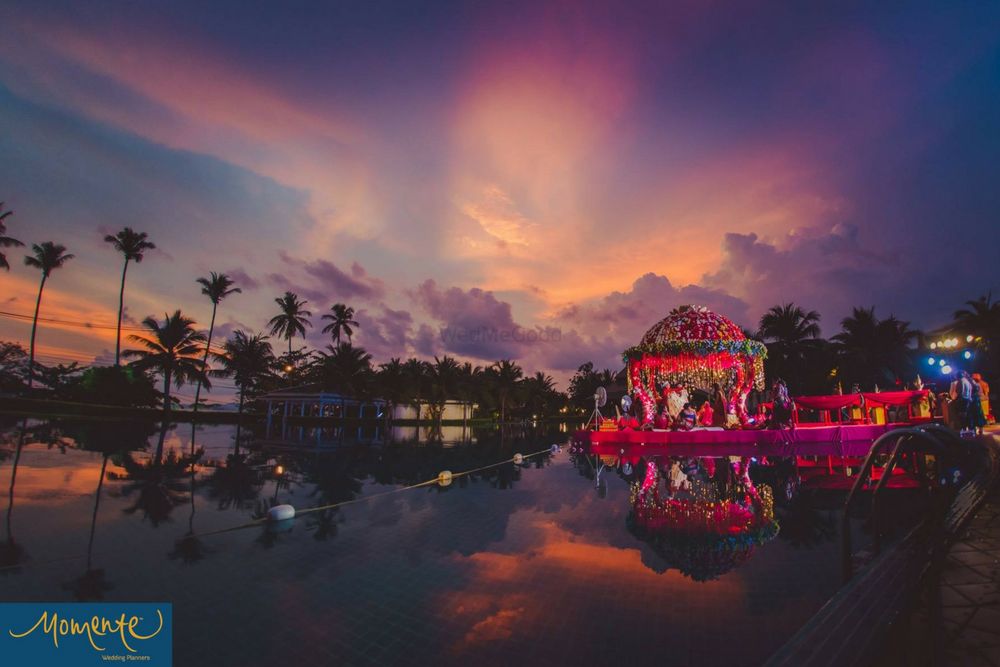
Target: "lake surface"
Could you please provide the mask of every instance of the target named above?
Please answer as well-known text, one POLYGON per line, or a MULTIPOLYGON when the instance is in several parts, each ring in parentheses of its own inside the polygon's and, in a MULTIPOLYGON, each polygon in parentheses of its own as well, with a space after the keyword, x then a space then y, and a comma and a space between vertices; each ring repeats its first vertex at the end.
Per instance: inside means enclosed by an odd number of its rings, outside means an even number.
MULTIPOLYGON (((732 563, 678 563, 669 546, 640 538, 630 526, 630 478, 609 469, 596 484, 590 462, 567 451, 533 457, 520 467, 508 462, 456 480, 448 487, 403 488, 436 477, 441 470, 469 470, 566 442, 565 428, 529 431, 502 439, 494 432, 472 432, 454 441, 405 442, 305 448, 244 445, 234 454, 235 426, 202 426, 196 432, 196 444, 205 450, 193 467, 182 457, 190 452, 191 424, 173 426, 165 433, 161 465, 152 461, 161 435, 157 424, 97 421, 19 420, 7 417, 0 427, 0 483, 9 493, 0 553, 0 599, 11 601, 172 601, 176 665, 368 664, 759 665, 816 611, 840 584, 836 512, 812 507, 777 508, 779 534, 741 551, 732 563), (358 499, 362 501, 300 516, 288 530, 274 531, 260 525, 215 533, 260 519, 273 504, 288 503, 300 509, 358 499)), ((727 558, 720 548, 704 549, 705 559, 727 558)), ((697 561, 701 551, 688 549, 684 558, 697 561)))

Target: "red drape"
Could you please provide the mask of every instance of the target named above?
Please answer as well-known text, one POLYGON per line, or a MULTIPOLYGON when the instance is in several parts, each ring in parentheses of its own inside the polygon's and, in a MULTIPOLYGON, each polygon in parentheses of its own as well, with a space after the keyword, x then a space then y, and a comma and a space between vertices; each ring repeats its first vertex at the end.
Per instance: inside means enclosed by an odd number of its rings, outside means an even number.
POLYGON ((912 402, 926 397, 930 393, 926 390, 897 391, 874 393, 863 393, 866 402, 870 404, 887 405, 906 405, 912 402))
POLYGON ((794 400, 798 407, 802 407, 819 410, 837 410, 844 407, 860 405, 860 396, 857 394, 847 394, 843 395, 805 396, 796 397, 794 400))

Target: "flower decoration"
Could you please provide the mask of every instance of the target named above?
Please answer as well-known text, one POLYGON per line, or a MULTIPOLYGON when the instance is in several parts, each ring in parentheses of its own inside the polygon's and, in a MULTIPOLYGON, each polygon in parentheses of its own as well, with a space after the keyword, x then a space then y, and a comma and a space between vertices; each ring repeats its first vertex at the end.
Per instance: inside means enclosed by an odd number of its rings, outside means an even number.
POLYGON ((763 343, 747 338, 740 327, 728 319, 701 306, 680 306, 647 331, 639 345, 627 349, 622 357, 628 368, 627 377, 630 390, 644 403, 646 422, 651 422, 656 410, 649 411, 646 398, 658 395, 657 388, 669 383, 709 391, 714 383, 726 388, 727 400, 742 424, 748 420, 745 405, 747 395, 752 388, 763 389, 764 381, 763 363, 767 353, 763 343))
POLYGON ((769 486, 756 488, 749 478, 746 462, 715 461, 691 460, 679 462, 695 481, 690 492, 681 497, 659 498, 660 474, 655 462, 647 463, 645 479, 632 485, 630 497, 632 508, 627 521, 630 531, 651 546, 671 566, 698 581, 713 580, 751 557, 754 547, 775 538, 779 528, 774 516, 773 497, 769 486), (713 484, 703 481, 710 478, 718 464, 731 465, 737 481, 721 495, 713 484))

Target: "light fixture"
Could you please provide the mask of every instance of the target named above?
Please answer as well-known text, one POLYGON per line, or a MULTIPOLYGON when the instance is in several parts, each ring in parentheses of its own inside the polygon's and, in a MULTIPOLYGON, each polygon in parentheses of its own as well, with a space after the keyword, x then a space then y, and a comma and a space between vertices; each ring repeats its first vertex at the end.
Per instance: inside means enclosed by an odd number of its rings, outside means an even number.
POLYGON ((943 365, 941 369, 942 373, 947 375, 948 374, 952 373, 952 367, 949 365, 943 365))
POLYGON ((944 366, 946 365, 946 361, 944 359, 940 359, 942 360, 939 360, 939 365, 943 367, 944 366))
POLYGON ((968 360, 969 359, 971 359, 972 355, 972 353, 968 350, 963 353, 963 357, 968 360))
POLYGON ((928 364, 930 365, 934 365, 935 363, 935 358, 933 357, 929 357, 927 361, 928 364))
POLYGON ((974 338, 971 334, 966 336, 966 342, 970 342, 971 343, 974 339, 974 338))
POLYGON ((929 347, 933 350, 936 349, 938 343, 932 342, 929 347))

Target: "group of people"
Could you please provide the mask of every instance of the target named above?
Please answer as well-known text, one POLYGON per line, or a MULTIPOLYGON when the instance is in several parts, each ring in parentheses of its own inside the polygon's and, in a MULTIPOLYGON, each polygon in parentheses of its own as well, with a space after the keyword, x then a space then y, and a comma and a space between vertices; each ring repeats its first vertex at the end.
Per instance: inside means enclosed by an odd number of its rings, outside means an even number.
POLYGON ((962 433, 970 432, 982 435, 986 422, 986 416, 983 409, 983 403, 988 401, 989 391, 989 386, 978 373, 971 375, 966 371, 957 371, 954 380, 949 387, 950 409, 962 433))
POLYGON ((678 384, 674 386, 667 385, 662 390, 662 395, 656 402, 657 408, 651 421, 645 420, 635 413, 642 409, 641 403, 627 396, 622 399, 623 414, 618 421, 620 428, 650 428, 658 430, 689 430, 699 427, 725 427, 730 406, 719 384, 713 385, 711 394, 705 399, 698 401, 690 397, 688 389, 678 384))

